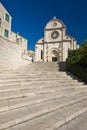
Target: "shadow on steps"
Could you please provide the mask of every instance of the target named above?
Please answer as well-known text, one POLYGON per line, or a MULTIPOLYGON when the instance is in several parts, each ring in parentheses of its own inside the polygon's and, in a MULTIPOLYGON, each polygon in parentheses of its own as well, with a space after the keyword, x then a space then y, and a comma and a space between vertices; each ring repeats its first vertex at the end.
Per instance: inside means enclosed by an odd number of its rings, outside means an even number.
MULTIPOLYGON (((65 66, 66 62, 60 62, 56 64, 58 64, 59 71, 66 72, 66 74, 72 78, 74 80, 78 80, 76 81, 81 82, 83 81, 70 72, 68 72, 66 71, 66 67, 65 66)), ((85 84, 84 81, 83 84, 85 84)))
POLYGON ((65 71, 66 70, 65 67, 65 62, 59 62, 57 63, 58 65, 59 71, 65 71))

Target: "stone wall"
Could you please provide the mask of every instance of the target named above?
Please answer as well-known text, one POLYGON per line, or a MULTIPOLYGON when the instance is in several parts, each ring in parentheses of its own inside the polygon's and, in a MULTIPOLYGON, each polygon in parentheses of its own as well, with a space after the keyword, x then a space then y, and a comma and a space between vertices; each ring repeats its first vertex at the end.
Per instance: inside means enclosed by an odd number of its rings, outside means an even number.
POLYGON ((23 58, 22 51, 22 46, 19 45, 14 43, 15 42, 12 42, 6 39, 1 36, 0 37, 0 67, 2 65, 6 66, 10 66, 14 65, 15 66, 24 64, 25 60, 23 60, 23 59, 22 56, 23 58))

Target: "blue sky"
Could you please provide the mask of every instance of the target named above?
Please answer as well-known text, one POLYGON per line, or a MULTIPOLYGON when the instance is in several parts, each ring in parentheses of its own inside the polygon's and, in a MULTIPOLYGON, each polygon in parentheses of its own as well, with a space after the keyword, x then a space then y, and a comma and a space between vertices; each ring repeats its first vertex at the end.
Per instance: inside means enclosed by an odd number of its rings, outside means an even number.
POLYGON ((43 37, 44 33, 44 28, 47 22, 53 18, 55 16, 59 19, 61 19, 67 27, 67 34, 69 34, 76 38, 78 42, 78 44, 80 44, 85 40, 87 39, 87 0, 0 0, 1 2, 5 7, 11 15, 13 17, 12 22, 12 30, 16 32, 20 32, 18 33, 23 36, 29 40, 28 45, 28 49, 34 50, 34 46, 36 42, 39 38, 43 37))

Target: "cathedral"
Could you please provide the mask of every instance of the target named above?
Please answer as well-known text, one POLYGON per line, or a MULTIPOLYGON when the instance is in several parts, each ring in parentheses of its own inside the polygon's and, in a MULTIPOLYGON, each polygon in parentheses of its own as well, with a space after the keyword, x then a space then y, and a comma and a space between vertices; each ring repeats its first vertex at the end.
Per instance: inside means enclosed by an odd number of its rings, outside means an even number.
POLYGON ((35 46, 35 61, 38 62, 43 62, 41 61, 48 62, 64 61, 65 61, 68 56, 68 51, 71 50, 77 49, 80 46, 76 44, 78 43, 77 42, 76 39, 66 34, 66 27, 63 22, 55 17, 50 21, 49 21, 45 27, 44 32, 44 37, 38 40, 35 46))

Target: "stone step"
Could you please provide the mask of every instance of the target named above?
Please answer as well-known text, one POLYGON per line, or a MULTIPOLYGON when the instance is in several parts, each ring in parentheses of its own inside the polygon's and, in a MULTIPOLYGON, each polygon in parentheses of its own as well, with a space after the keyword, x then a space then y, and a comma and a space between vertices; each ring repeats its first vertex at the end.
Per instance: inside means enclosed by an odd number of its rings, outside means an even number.
POLYGON ((75 80, 57 80, 59 79, 55 80, 57 79, 53 80, 38 80, 36 81, 32 79, 33 80, 27 80, 27 79, 21 82, 22 81, 16 81, 14 78, 14 81, 12 81, 2 82, 4 81, 0 82, 0 86, 11 85, 24 85, 29 84, 27 85, 32 84, 36 84, 34 83, 38 84, 37 83, 39 84, 43 84, 48 83, 46 84, 51 83, 49 84, 53 83, 60 84, 61 85, 65 85, 63 84, 67 85, 65 84, 69 85, 67 84, 72 85, 83 85, 83 83, 82 82, 78 82, 75 80))
MULTIPOLYGON (((30 120, 30 121, 32 120, 33 122, 33 119, 40 118, 39 122, 40 123, 33 127, 36 127, 37 125, 37 129, 40 127, 41 123, 40 124, 41 120, 43 123, 43 118, 44 118, 46 122, 47 120, 47 124, 43 124, 42 122, 42 128, 41 130, 47 129, 48 130, 52 130, 57 128, 67 122, 75 118, 81 114, 87 111, 87 104, 86 100, 87 96, 86 97, 79 99, 75 100, 77 99, 70 101, 66 101, 65 99, 65 103, 63 102, 62 104, 60 101, 56 101, 48 102, 41 104, 41 103, 38 105, 37 106, 33 105, 12 110, 5 112, 0 113, 0 130, 8 128, 13 126, 16 125, 23 123, 30 120), (57 122, 57 126, 56 124, 57 122), (50 122, 51 121, 53 122, 50 122)), ((32 130, 34 128, 30 127, 32 128, 28 127, 32 130)))
POLYGON ((81 107, 81 108, 79 111, 78 108, 76 105, 75 104, 74 108, 71 108, 73 109, 71 113, 71 109, 69 108, 69 113, 67 108, 64 112, 62 109, 58 111, 47 114, 45 114, 39 117, 32 120, 27 121, 23 123, 21 123, 10 128, 4 130, 77 130, 75 129, 82 130, 86 130, 87 126, 87 118, 86 120, 87 114, 87 107, 83 108, 82 107, 83 106, 80 106, 81 104, 78 105, 81 107), (69 121, 69 125, 68 127, 68 123, 69 121), (77 107, 76 110, 75 107, 76 107, 77 107), (76 119, 80 118, 79 119, 79 120, 76 119))
POLYGON ((81 82, 78 82, 78 79, 72 75, 65 72, 62 72, 57 69, 59 69, 57 63, 35 63, 24 66, 19 67, 21 68, 16 69, 4 68, 0 70, 0 130, 52 130, 56 130, 63 125, 64 125, 73 119, 79 116, 85 112, 87 111, 87 85, 85 85, 81 82))
POLYGON ((34 74, 28 75, 18 75, 12 74, 14 75, 10 74, 12 75, 5 75, 7 74, 1 75, 0 73, 0 79, 14 79, 12 78, 16 79, 20 79, 20 78, 24 79, 27 78, 25 79, 30 78, 39 78, 43 79, 48 78, 49 79, 50 78, 54 78, 59 79, 57 78, 62 79, 72 79, 73 81, 72 77, 68 76, 61 76, 57 75, 59 76, 55 75, 56 76, 48 75, 32 75, 34 74))
POLYGON ((83 88, 83 89, 86 88, 87 90, 87 86, 86 85, 78 84, 74 84, 74 85, 70 83, 69 85, 68 83, 68 85, 64 83, 63 85, 63 83, 61 84, 55 83, 54 85, 54 81, 53 84, 52 82, 50 86, 50 83, 46 83, 42 84, 41 82, 41 84, 37 83, 31 83, 27 84, 27 82, 25 85, 21 84, 17 84, 16 82, 16 86, 14 83, 13 85, 11 84, 8 85, 6 84, 0 86, 0 92, 5 92, 14 91, 21 90, 19 91, 24 90, 33 90, 36 91, 34 90, 45 89, 52 89, 57 88, 58 90, 61 89, 61 90, 64 89, 70 89, 74 88, 72 89, 83 88))
POLYGON ((21 82, 26 81, 27 82, 28 81, 32 82, 33 81, 57 81, 70 82, 79 82, 76 80, 74 80, 66 78, 52 78, 50 77, 48 78, 49 77, 45 78, 41 77, 43 78, 40 77, 36 78, 31 77, 33 78, 25 77, 27 78, 23 78, 19 77, 21 78, 13 78, 5 79, 4 77, 4 80, 0 78, 0 83, 4 83, 7 82, 5 83, 12 82, 16 82, 14 81, 19 82, 17 81, 21 82))
POLYGON ((19 71, 13 71, 12 69, 10 70, 6 70, 6 72, 2 72, 4 71, 0 72, 1 75, 6 75, 4 74, 8 75, 7 74, 9 75, 14 74, 19 75, 17 74, 21 75, 20 74, 24 75, 22 74, 26 75, 24 74, 29 75, 33 74, 36 75, 42 74, 47 75, 58 75, 62 76, 60 75, 65 76, 68 74, 64 72, 59 72, 55 71, 57 72, 50 71, 46 71, 36 70, 38 71, 34 70, 30 70, 32 69, 25 71, 24 69, 24 71, 19 69, 19 71), (29 73, 26 72, 30 71, 29 72, 29 73))
POLYGON ((9 99, 8 101, 8 99, 0 101, 0 112, 6 111, 22 107, 30 105, 37 105, 35 104, 51 101, 58 100, 62 100, 66 99, 69 100, 82 98, 87 97, 87 90, 83 90, 83 93, 81 90, 79 91, 69 93, 69 95, 66 94, 68 93, 60 94, 58 92, 54 93, 50 93, 49 95, 49 93, 44 95, 41 94, 32 96, 30 97, 24 97, 26 98, 22 97, 13 99, 9 99))
POLYGON ((51 74, 53 75, 50 74, 46 75, 48 74, 41 75, 43 74, 36 74, 38 75, 34 74, 20 74, 14 73, 12 74, 0 74, 0 79, 23 79, 27 78, 25 79, 30 78, 35 78, 33 79, 39 78, 43 79, 47 78, 47 79, 51 78, 55 79, 53 78, 60 79, 65 79, 74 80, 72 79, 77 80, 79 79, 72 77, 71 77, 68 75, 60 75, 56 74, 56 75, 51 74))
MULTIPOLYGON (((62 113, 62 119, 58 120, 60 119, 56 120, 56 122, 46 128, 46 130, 56 130, 62 126, 66 124, 67 126, 67 123, 73 121, 71 120, 75 120, 75 118, 80 117, 82 117, 82 113, 83 114, 87 113, 87 103, 86 101, 86 105, 84 101, 83 104, 80 104, 79 102, 79 106, 77 106, 75 105, 72 111, 73 111, 71 115, 70 113, 70 109, 68 107, 69 113, 66 108, 65 110, 66 111, 62 113), (78 108, 78 107, 80 107, 79 111, 78 108), (85 106, 84 108, 82 107, 85 106), (77 110, 77 111, 76 112, 76 110, 77 110), (65 112, 66 112, 66 113, 65 114, 65 112), (67 115, 68 115, 68 116, 67 117, 67 115)), ((62 112, 60 111, 56 113, 58 116, 58 113, 62 112)), ((85 120, 87 124, 87 119, 85 119, 85 120)), ((83 126, 82 122, 83 123, 82 121, 80 125, 79 123, 80 126, 82 124, 83 126)), ((72 124, 71 128, 73 128, 73 126, 72 124)), ((74 128, 75 130, 76 128, 77 127, 74 128)), ((80 129, 83 130, 83 129, 84 128, 80 129)), ((87 128, 86 126, 85 129, 87 128)), ((86 116, 87 116, 87 115, 86 114, 86 116)), ((52 117, 52 116, 51 115, 51 117, 52 117)), ((22 128, 23 128, 23 127, 22 126, 22 128)), ((65 130, 65 129, 64 128, 64 130, 65 130)))
MULTIPOLYGON (((24 97, 22 98, 27 97, 29 97, 37 95, 41 95, 42 94, 44 96, 46 94, 56 93, 56 91, 58 95, 59 95, 67 93, 68 94, 73 92, 82 91, 82 88, 78 88, 74 89, 73 88, 69 89, 59 89, 56 87, 52 89, 46 88, 48 89, 38 89, 34 90, 36 89, 27 90, 23 89, 25 90, 10 91, 6 92, 1 92, 0 95, 0 100, 13 99, 24 97)), ((86 93, 87 89, 87 88, 83 88, 83 92, 84 90, 86 93)))
POLYGON ((69 76, 59 75, 55 75, 51 74, 53 75, 49 74, 49 75, 44 74, 44 75, 39 74, 35 75, 37 74, 28 74, 30 75, 26 74, 25 75, 23 74, 8 74, 10 75, 6 74, 0 74, 0 79, 11 78, 62 78, 67 79, 71 79, 73 78, 69 76))
POLYGON ((60 127, 55 130, 87 130, 87 112, 82 112, 84 113, 80 113, 82 114, 77 116, 79 117, 77 117, 72 120, 67 122, 60 127))
POLYGON ((82 84, 83 83, 77 83, 79 82, 75 83, 68 83, 70 84, 66 83, 58 83, 58 82, 54 84, 54 82, 45 82, 46 83, 42 82, 36 82, 38 83, 32 82, 34 83, 28 82, 22 83, 18 83, 14 82, 16 83, 10 83, 6 84, 8 83, 4 84, 0 84, 0 88, 1 88, 0 92, 14 91, 19 90, 23 90, 23 89, 27 90, 30 89, 28 90, 35 89, 39 89, 44 88, 44 89, 48 88, 51 89, 52 87, 52 89, 56 87, 58 90, 59 87, 63 87, 61 88, 66 87, 66 88, 69 87, 69 88, 72 87, 70 88, 74 87, 75 89, 79 87, 83 88, 87 88, 87 86, 82 84), (51 85, 49 84, 51 83, 51 85))

